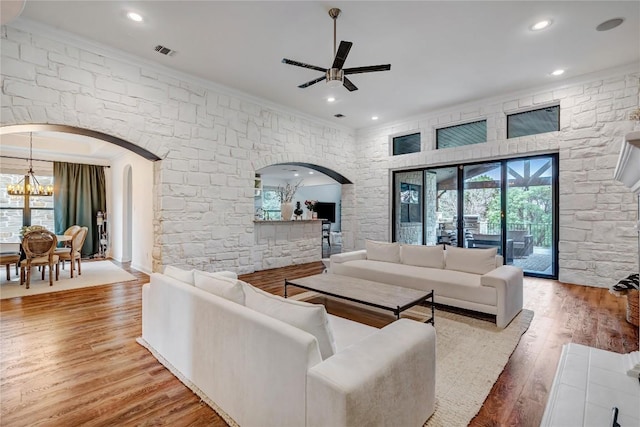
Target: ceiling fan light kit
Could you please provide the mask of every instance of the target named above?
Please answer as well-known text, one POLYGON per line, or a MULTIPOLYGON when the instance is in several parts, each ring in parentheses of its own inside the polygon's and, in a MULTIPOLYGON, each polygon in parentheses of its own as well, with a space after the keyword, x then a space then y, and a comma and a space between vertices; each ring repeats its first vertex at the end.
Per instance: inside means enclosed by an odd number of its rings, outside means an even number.
POLYGON ((300 67, 307 68, 323 72, 325 75, 297 86, 300 88, 305 88, 324 80, 326 81, 329 87, 334 88, 342 85, 350 91, 359 90, 345 75, 381 71, 387 71, 391 68, 390 64, 349 68, 343 69, 344 64, 353 43, 346 41, 341 41, 336 51, 336 21, 342 10, 335 8, 331 8, 328 13, 334 22, 334 59, 331 68, 325 68, 296 61, 285 58, 281 59, 283 63, 300 67))

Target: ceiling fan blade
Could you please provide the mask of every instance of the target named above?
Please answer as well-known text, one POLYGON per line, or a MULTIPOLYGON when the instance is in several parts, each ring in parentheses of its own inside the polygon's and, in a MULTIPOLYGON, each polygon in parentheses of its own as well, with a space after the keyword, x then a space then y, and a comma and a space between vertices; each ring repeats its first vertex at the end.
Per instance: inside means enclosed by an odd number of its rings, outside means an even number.
POLYGON ((357 67, 345 69, 343 71, 345 75, 371 72, 382 71, 386 71, 390 70, 391 66, 389 63, 384 65, 367 66, 361 67, 357 67))
POLYGON ((326 72, 327 70, 328 69, 324 68, 304 63, 292 60, 286 59, 288 58, 283 58, 281 62, 287 64, 301 67, 315 70, 323 72, 326 72))
POLYGON ((333 68, 341 69, 343 66, 349 52, 352 46, 352 42, 345 41, 341 41, 337 53, 336 53, 332 67, 333 68))
POLYGON ((321 81, 326 79, 326 76, 323 76, 318 78, 302 84, 297 87, 300 88, 305 88, 317 83, 321 81))
POLYGON ((354 91, 359 89, 346 77, 344 77, 343 80, 343 86, 349 90, 350 91, 354 91))

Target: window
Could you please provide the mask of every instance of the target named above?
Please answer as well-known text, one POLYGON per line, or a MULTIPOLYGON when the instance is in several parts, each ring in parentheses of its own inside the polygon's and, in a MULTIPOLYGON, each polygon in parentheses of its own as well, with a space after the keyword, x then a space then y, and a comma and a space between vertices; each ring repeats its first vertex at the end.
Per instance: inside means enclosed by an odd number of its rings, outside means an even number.
POLYGON ((413 153, 421 151, 421 140, 420 133, 411 134, 395 137, 392 139, 393 151, 393 155, 399 155, 413 153))
POLYGON ((559 122, 560 110, 559 106, 554 106, 545 108, 507 115, 507 138, 512 138, 549 132, 559 131, 559 122))
POLYGON ((486 120, 473 122, 439 129, 436 130, 436 148, 440 149, 464 146, 487 142, 487 127, 486 120))
MULTIPOLYGON (((21 196, 9 196, 6 191, 7 184, 16 184, 24 178, 23 174, 0 174, 0 221, 2 232, 0 232, 0 241, 7 242, 14 242, 20 240, 20 231, 23 226, 28 224, 33 225, 41 225, 52 231, 54 230, 54 221, 53 196, 31 197, 26 198, 27 204, 25 207, 25 197, 21 196)), ((37 176, 41 185, 46 185, 53 184, 53 176, 37 176)))
POLYGON ((421 185, 405 183, 400 183, 400 219, 402 223, 415 222, 421 222, 421 205, 420 201, 421 193, 421 185))
POLYGON ((262 207, 264 216, 264 219, 275 220, 279 220, 281 215, 281 207, 280 196, 278 191, 278 187, 264 186, 263 191, 262 207))

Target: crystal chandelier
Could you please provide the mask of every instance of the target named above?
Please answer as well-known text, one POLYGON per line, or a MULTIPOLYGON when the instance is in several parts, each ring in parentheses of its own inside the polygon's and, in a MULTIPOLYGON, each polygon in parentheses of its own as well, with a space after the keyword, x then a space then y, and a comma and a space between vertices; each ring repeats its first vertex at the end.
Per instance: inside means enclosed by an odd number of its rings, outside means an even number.
POLYGON ((51 185, 44 186, 39 183, 33 171, 32 164, 32 133, 30 133, 30 144, 29 165, 29 169, 21 181, 16 184, 9 184, 7 187, 7 194, 14 196, 49 196, 53 195, 53 186, 51 185))

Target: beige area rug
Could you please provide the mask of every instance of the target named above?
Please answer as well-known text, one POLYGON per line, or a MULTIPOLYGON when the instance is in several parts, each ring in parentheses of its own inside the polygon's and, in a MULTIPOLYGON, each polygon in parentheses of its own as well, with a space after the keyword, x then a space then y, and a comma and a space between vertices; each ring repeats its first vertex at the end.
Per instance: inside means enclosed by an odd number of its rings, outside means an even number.
MULTIPOLYGON (((454 426, 467 426, 478 412, 523 335, 527 331, 534 315, 533 311, 524 309, 505 329, 500 329, 492 322, 436 309, 435 314, 435 323, 437 347, 436 352, 436 410, 425 425, 429 427, 454 426)), ((423 321, 431 316, 431 308, 418 306, 404 312, 402 316, 423 321)), ((319 295, 313 292, 304 292, 291 297, 297 300, 308 300, 319 295)))
POLYGON ((49 286, 48 271, 45 275, 45 280, 41 280, 41 273, 35 268, 33 272, 29 290, 25 285, 19 286, 19 277, 16 277, 14 269, 12 267, 11 276, 11 281, 6 281, 6 272, 0 271, 0 299, 5 299, 81 288, 86 287, 129 281, 137 278, 114 264, 111 261, 105 260, 103 261, 82 262, 82 275, 77 275, 77 270, 74 274, 74 279, 70 278, 70 268, 68 262, 65 270, 60 269, 60 273, 59 280, 53 282, 53 286, 49 286))
POLYGON ((435 324, 437 344, 436 369, 436 410, 425 426, 467 426, 480 409, 498 377, 504 368, 521 337, 527 330, 534 316, 533 311, 523 310, 506 329, 498 329, 493 323, 436 309, 435 324))

